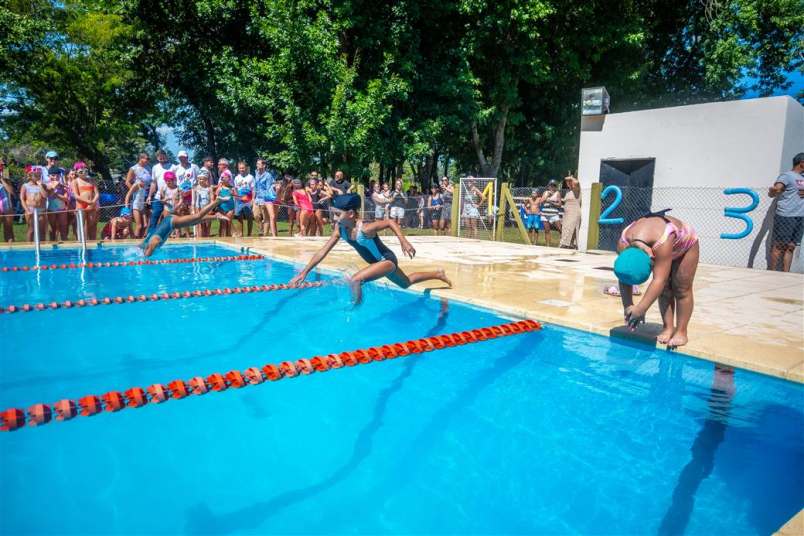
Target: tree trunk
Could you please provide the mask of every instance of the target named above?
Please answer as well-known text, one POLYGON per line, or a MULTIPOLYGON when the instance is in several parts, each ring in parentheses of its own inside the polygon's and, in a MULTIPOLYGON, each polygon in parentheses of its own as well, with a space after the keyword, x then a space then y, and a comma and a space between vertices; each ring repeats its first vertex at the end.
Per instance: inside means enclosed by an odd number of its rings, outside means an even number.
POLYGON ((103 155, 99 155, 92 160, 97 171, 101 175, 104 180, 111 181, 112 177, 108 163, 108 159, 103 155))
POLYGON ((206 148, 215 161, 217 161, 218 156, 216 139, 214 127, 211 120, 208 116, 201 114, 205 132, 206 138, 206 148))
POLYGON ((471 127, 472 135, 472 143, 476 153, 480 170, 480 174, 484 177, 496 178, 502 159, 505 137, 505 130, 509 108, 509 104, 501 105, 498 111, 497 123, 494 128, 494 143, 491 161, 488 160, 483 150, 483 143, 479 135, 477 121, 473 122, 471 127))

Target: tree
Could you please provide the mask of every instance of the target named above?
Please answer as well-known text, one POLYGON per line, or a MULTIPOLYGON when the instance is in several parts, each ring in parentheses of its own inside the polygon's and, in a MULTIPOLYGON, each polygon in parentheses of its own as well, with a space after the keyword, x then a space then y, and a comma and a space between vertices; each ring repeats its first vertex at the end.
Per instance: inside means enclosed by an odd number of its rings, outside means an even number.
POLYGON ((40 0, 9 0, 0 7, 0 85, 8 97, 1 103, 0 129, 9 143, 68 149, 94 161, 103 173, 146 146, 159 144, 158 127, 165 123, 175 127, 182 143, 200 152, 250 160, 267 155, 276 166, 294 171, 343 169, 352 176, 365 177, 375 168, 386 181, 408 168, 425 187, 441 165, 525 183, 561 175, 574 165, 578 138, 580 89, 585 86, 607 85, 617 111, 740 97, 749 88, 764 94, 786 86, 785 73, 802 67, 801 0, 586 0, 396 0, 128 0, 110 4, 95 0, 70 0, 64 4, 40 0))
POLYGON ((128 42, 129 28, 116 13, 106 11, 91 3, 70 2, 63 4, 44 2, 14 2, 5 7, 0 19, 22 23, 24 30, 12 33, 2 56, 2 84, 8 91, 8 98, 3 102, 2 129, 16 135, 44 141, 52 147, 69 149, 81 158, 88 159, 104 177, 110 178, 110 168, 130 155, 142 141, 143 124, 154 114, 154 106, 131 67, 132 52, 128 42))

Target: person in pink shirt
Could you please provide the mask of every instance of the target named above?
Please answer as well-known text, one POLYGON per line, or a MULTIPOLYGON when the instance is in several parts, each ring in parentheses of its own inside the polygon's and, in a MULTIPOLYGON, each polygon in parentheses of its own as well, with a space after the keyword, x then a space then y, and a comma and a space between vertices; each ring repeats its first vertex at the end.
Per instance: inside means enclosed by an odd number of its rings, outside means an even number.
POLYGON ((314 211, 312 199, 309 193, 300 179, 293 179, 292 184, 292 195, 294 203, 298 209, 298 218, 300 229, 300 236, 306 236, 310 234, 311 226, 311 220, 314 216, 314 211))

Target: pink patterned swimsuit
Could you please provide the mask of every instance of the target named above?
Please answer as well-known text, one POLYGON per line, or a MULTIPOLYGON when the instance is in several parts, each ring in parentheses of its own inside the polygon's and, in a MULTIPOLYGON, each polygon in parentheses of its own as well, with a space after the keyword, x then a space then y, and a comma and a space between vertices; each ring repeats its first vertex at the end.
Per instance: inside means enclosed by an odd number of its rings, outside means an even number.
MULTIPOLYGON (((650 214, 644 217, 660 217, 664 219, 665 223, 665 228, 660 238, 653 244, 652 248, 660 247, 663 244, 673 235, 674 239, 672 246, 672 258, 675 260, 681 257, 695 245, 698 241, 697 233, 692 227, 687 224, 683 223, 679 226, 664 216, 664 212, 655 214, 650 214)), ((626 247, 630 246, 631 242, 625 237, 628 231, 638 220, 628 225, 622 232, 620 239, 620 243, 626 247)))

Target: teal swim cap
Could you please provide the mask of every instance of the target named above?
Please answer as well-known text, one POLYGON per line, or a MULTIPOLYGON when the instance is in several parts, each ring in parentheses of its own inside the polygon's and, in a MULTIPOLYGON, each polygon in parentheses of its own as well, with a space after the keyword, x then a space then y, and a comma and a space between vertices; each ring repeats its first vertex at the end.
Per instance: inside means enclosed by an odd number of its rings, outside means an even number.
POLYGON ((638 285, 644 283, 649 277, 651 273, 651 263, 650 256, 643 250, 635 246, 631 246, 623 250, 618 256, 614 264, 614 271, 619 281, 627 285, 638 285))

